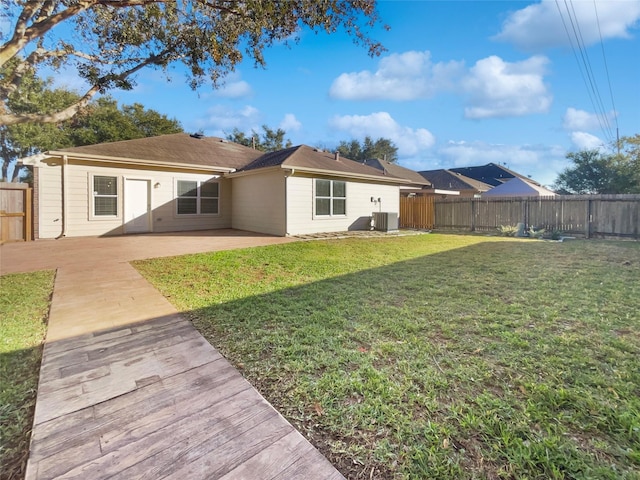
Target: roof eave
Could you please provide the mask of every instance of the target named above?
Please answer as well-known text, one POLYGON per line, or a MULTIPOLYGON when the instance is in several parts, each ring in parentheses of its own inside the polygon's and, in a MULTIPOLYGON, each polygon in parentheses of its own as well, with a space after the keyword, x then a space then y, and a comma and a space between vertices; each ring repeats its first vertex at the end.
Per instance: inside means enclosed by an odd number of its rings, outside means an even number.
POLYGON ((349 178, 361 180, 372 180, 381 183, 389 183, 407 185, 407 180, 394 177, 382 177, 371 175, 337 171, 335 170, 321 169, 309 167, 300 167, 283 163, 283 164, 275 166, 252 169, 253 170, 243 170, 224 175, 229 178, 232 178, 281 170, 291 171, 293 174, 301 172, 302 173, 316 174, 344 178, 349 178))
POLYGON ((383 177, 371 175, 347 172, 343 172, 334 170, 321 169, 308 167, 300 167, 288 166, 283 168, 294 170, 296 172, 300 172, 325 175, 328 176, 333 176, 343 178, 352 178, 360 180, 366 180, 375 181, 381 183, 390 183, 402 185, 406 185, 408 183, 406 179, 404 179, 393 177, 383 177))
POLYGON ((58 151, 48 151, 44 157, 38 161, 47 158, 61 158, 65 156, 69 159, 76 160, 95 161, 105 163, 153 167, 169 167, 179 169, 197 170, 199 171, 228 173, 237 170, 234 168, 209 165, 201 165, 181 163, 159 161, 143 159, 135 159, 123 157, 118 157, 89 154, 79 154, 70 152, 58 151))
POLYGON ((258 168, 247 170, 235 170, 225 174, 225 177, 229 178, 233 178, 252 175, 268 172, 278 171, 283 170, 295 170, 290 167, 285 167, 278 165, 276 166, 272 166, 268 167, 258 168))

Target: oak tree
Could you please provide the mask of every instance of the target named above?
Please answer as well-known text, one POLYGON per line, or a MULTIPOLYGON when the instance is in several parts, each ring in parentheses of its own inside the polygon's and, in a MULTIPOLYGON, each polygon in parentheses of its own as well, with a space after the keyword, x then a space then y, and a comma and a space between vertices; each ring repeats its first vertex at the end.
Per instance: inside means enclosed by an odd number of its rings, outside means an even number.
MULTIPOLYGON (((10 125, 0 125, 0 181, 17 181, 23 172, 20 167, 15 165, 18 159, 48 150, 106 142, 132 139, 151 136, 183 132, 182 127, 179 122, 151 109, 146 109, 142 104, 125 105, 119 107, 117 101, 107 96, 92 101, 81 113, 66 121, 57 123, 21 123, 10 125)), ((22 95, 14 94, 10 95, 9 101, 12 111, 17 113, 48 112, 77 101, 80 97, 76 93, 60 88, 53 88, 50 80, 43 81, 31 74, 22 79, 22 95)))
POLYGON ((640 193, 640 134, 632 137, 625 137, 621 138, 620 153, 606 153, 596 150, 591 150, 568 153, 566 157, 571 161, 571 165, 562 171, 558 176, 553 188, 560 193, 567 194, 615 194, 640 193))
POLYGON ((3 19, 2 25, 9 25, 9 32, 0 32, 0 68, 4 68, 0 81, 0 125, 34 122, 59 122, 70 118, 89 103, 96 94, 115 89, 131 89, 135 83, 135 73, 149 66, 166 71, 172 64, 182 64, 186 69, 190 86, 194 89, 207 80, 216 85, 246 57, 254 60, 257 66, 265 66, 264 50, 277 42, 291 43, 296 41, 302 28, 333 33, 340 29, 367 48, 371 55, 378 55, 384 48, 368 34, 380 22, 374 0, 54 0, 1 0, 3 19), (7 104, 7 99, 12 92, 21 92, 21 80, 28 71, 36 72, 43 66, 75 71, 89 85, 76 101, 56 111, 13 112, 7 104))

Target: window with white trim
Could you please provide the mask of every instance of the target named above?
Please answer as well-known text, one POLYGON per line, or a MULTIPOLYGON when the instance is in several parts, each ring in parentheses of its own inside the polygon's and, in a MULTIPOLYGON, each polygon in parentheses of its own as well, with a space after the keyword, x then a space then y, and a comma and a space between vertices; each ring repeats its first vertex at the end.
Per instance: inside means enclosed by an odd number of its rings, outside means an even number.
POLYGON ((215 180, 206 181, 184 180, 177 180, 176 184, 177 200, 176 214, 181 215, 211 215, 219 213, 219 182, 215 180))
POLYGON ((93 187, 93 217, 117 217, 118 213, 118 178, 114 176, 103 176, 95 175, 92 177, 93 187))
POLYGON ((315 216, 333 216, 346 215, 346 181, 315 179, 315 216))

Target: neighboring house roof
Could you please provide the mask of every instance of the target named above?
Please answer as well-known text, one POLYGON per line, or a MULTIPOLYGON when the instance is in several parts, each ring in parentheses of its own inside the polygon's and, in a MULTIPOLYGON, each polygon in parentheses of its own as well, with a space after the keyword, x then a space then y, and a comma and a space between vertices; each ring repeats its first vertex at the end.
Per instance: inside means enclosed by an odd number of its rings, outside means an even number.
POLYGON ((388 173, 396 177, 407 179, 410 183, 426 187, 431 187, 431 182, 417 172, 399 165, 375 158, 367 160, 363 163, 366 165, 388 173))
POLYGON ((525 179, 534 184, 539 185, 538 183, 522 175, 503 166, 493 163, 488 163, 488 164, 481 166, 462 167, 449 169, 450 171, 458 173, 467 177, 484 183, 493 186, 497 186, 512 178, 520 178, 525 179))
POLYGON ((312 173, 316 173, 375 180, 396 183, 406 183, 406 180, 351 160, 340 157, 333 153, 320 150, 304 145, 299 145, 282 150, 264 154, 235 173, 239 174, 264 168, 275 167, 287 168, 312 173))
POLYGON ((443 169, 438 169, 436 170, 421 171, 418 173, 432 183, 434 189, 461 191, 464 190, 473 190, 479 192, 484 192, 493 188, 489 185, 449 170, 443 169))
POLYGON ((556 196, 555 192, 552 191, 525 179, 514 177, 482 194, 482 197, 493 196, 556 196))
POLYGON ((144 163, 160 165, 193 166, 205 167, 213 170, 217 168, 230 171, 238 169, 262 155, 264 153, 245 146, 214 137, 205 137, 183 133, 166 135, 77 147, 74 147, 47 152, 48 156, 59 156, 66 155, 70 157, 93 159, 107 161, 122 161, 128 163, 144 163))

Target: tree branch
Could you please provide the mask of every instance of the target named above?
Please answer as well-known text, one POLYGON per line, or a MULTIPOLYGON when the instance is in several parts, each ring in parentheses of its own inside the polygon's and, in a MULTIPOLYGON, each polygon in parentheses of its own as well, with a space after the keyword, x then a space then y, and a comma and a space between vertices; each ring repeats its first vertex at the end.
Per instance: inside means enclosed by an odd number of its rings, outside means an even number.
POLYGON ((0 125, 11 125, 34 122, 35 123, 58 123, 72 118, 75 114, 86 106, 96 94, 102 90, 106 84, 119 81, 122 81, 139 70, 147 66, 159 63, 163 57, 171 53, 174 48, 169 48, 156 55, 151 55, 133 67, 123 72, 116 74, 108 74, 98 79, 95 83, 83 96, 79 101, 60 111, 46 114, 0 114, 0 125))
POLYGON ((43 37, 47 32, 60 23, 94 6, 98 5, 109 6, 115 8, 121 8, 139 6, 144 6, 156 3, 166 3, 167 0, 80 0, 77 4, 69 7, 56 14, 51 15, 52 11, 51 5, 45 5, 45 2, 39 1, 28 2, 24 8, 17 22, 13 37, 0 48, 0 67, 16 55, 29 43, 35 39, 43 37), (43 17, 39 16, 31 26, 27 27, 28 22, 41 7, 50 15, 43 17))
POLYGON ((48 114, 8 114, 0 115, 0 125, 12 125, 24 123, 58 123, 70 119, 79 111, 87 105, 91 100, 100 90, 99 86, 94 86, 89 89, 79 101, 61 111, 48 114))
MULTIPOLYGON (((30 27, 25 26, 28 20, 35 13, 33 7, 25 7, 17 23, 13 37, 0 48, 0 68, 2 66, 21 51, 26 45, 35 39, 43 36, 56 25, 78 14, 94 5, 96 0, 85 0, 79 2, 75 5, 30 26, 30 27)), ((36 6, 43 6, 41 2, 36 6)))

